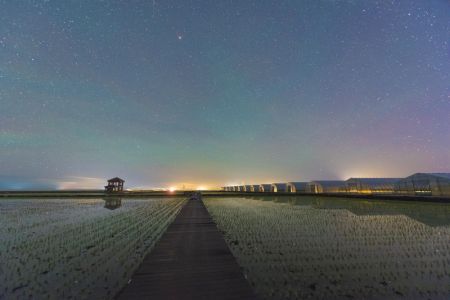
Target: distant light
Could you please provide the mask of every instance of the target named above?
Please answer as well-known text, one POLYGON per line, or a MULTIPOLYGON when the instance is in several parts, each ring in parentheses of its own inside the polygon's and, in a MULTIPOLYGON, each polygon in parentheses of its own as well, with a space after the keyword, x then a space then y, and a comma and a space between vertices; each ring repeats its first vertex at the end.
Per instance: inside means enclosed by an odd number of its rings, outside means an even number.
POLYGON ((207 190, 207 187, 203 186, 199 186, 198 188, 197 186, 197 190, 201 191, 202 190, 207 190))
POLYGON ((175 192, 176 190, 176 188, 174 187, 170 187, 169 190, 169 192, 175 192))

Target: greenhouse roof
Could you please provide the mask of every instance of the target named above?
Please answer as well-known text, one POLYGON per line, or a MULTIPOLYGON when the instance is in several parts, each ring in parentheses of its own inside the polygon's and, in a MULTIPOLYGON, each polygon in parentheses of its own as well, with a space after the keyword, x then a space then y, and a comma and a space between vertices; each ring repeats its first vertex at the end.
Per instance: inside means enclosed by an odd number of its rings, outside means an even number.
POLYGON ((318 181, 311 181, 312 184, 319 184, 323 186, 338 186, 345 185, 345 181, 335 180, 320 180, 318 181))
POLYGON ((363 183, 372 184, 384 184, 397 182, 403 178, 349 178, 346 182, 354 181, 358 181, 363 183))
POLYGON ((285 187, 286 185, 286 183, 275 183, 271 184, 274 185, 278 187, 285 187))
POLYGON ((450 179, 450 173, 416 173, 410 176, 407 177, 410 177, 420 175, 432 176, 437 177, 448 179, 450 179))
POLYGON ((307 182, 289 182, 286 184, 291 185, 298 187, 303 187, 307 185, 309 183, 307 182))
POLYGON ((424 174, 429 174, 437 177, 441 177, 445 178, 450 179, 450 173, 426 173, 424 174))

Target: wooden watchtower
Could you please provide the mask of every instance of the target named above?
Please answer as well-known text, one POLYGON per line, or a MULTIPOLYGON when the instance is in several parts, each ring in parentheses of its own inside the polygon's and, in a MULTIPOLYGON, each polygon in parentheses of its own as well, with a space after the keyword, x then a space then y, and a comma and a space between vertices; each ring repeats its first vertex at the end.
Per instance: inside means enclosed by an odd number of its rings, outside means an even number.
POLYGON ((108 183, 105 187, 105 192, 122 192, 123 190, 124 182, 126 182, 122 179, 118 177, 114 177, 114 178, 108 180, 107 183, 108 183))

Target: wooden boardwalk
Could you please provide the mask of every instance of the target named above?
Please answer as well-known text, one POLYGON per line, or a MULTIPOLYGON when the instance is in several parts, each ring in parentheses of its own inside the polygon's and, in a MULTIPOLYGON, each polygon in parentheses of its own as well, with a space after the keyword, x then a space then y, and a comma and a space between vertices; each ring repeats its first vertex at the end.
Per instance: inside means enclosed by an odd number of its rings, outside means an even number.
POLYGON ((169 227, 155 247, 146 257, 143 262, 133 276, 131 283, 122 290, 116 299, 257 299, 253 291, 241 272, 240 268, 230 251, 222 235, 218 230, 199 196, 194 196, 188 201, 174 221, 169 227))

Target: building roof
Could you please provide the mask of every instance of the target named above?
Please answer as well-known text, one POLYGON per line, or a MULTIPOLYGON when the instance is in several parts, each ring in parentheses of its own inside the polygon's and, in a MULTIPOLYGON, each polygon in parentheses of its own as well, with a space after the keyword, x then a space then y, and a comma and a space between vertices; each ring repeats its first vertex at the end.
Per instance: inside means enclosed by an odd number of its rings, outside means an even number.
POLYGON ((273 186, 274 184, 277 188, 280 187, 286 187, 286 183, 272 183, 273 186))
POLYGON ((125 182, 124 180, 118 177, 113 177, 115 178, 112 178, 106 181, 109 182, 125 182))
POLYGON ((322 186, 340 186, 345 185, 345 181, 335 180, 314 180, 316 181, 311 181, 310 184, 320 184, 322 186))
POLYGON ((431 175, 433 176, 440 177, 448 179, 450 179, 450 173, 420 173, 423 174, 431 175))
POLYGON ((415 173, 403 179, 404 180, 406 180, 411 177, 416 176, 429 176, 443 178, 449 180, 450 180, 450 173, 415 173))
POLYGON ((352 177, 345 181, 347 182, 354 181, 358 181, 362 183, 371 184, 386 184, 393 183, 397 182, 403 178, 354 178, 352 177))
POLYGON ((265 191, 270 191, 271 187, 271 184, 260 184, 259 187, 260 187, 265 191))
POLYGON ((296 187, 304 187, 306 186, 308 182, 288 182, 287 185, 292 185, 296 187))

